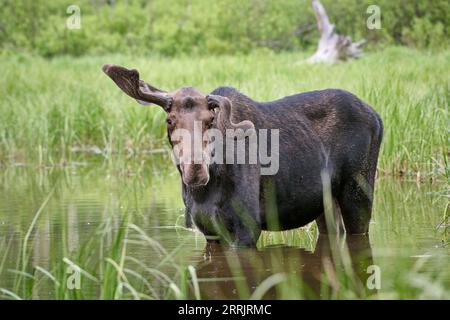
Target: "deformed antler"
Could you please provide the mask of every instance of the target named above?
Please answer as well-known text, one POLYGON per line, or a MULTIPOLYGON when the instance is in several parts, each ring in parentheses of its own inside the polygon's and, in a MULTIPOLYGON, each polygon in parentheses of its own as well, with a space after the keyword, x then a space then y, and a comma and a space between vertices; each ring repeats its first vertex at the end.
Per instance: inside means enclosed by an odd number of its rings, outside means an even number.
POLYGON ((140 103, 145 104, 153 103, 162 107, 166 110, 168 110, 172 103, 172 97, 166 92, 152 86, 139 78, 139 72, 135 69, 128 69, 116 65, 106 64, 102 66, 102 70, 116 83, 118 87, 122 89, 126 94, 135 99, 140 103))
POLYGON ((251 129, 255 129, 254 124, 249 120, 245 120, 238 123, 234 123, 231 118, 231 111, 232 105, 231 101, 227 98, 222 96, 214 95, 207 95, 207 101, 210 108, 214 108, 219 107, 219 113, 218 126, 224 129, 241 129, 245 131, 251 129))

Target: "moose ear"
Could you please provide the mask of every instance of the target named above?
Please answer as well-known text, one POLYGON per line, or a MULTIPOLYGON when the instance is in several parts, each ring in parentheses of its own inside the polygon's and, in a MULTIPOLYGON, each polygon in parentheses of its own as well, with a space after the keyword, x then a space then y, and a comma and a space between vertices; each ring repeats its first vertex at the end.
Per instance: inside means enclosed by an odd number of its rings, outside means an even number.
POLYGON ((219 108, 221 103, 229 103, 225 99, 229 100, 228 99, 224 97, 216 95, 212 95, 210 94, 206 96, 206 97, 208 105, 208 108, 211 110, 218 108, 219 108))
POLYGON ((115 82, 117 86, 129 96, 135 99, 140 103, 145 105, 156 104, 162 107, 167 111, 170 109, 172 102, 171 96, 165 91, 156 88, 145 82, 139 78, 139 72, 134 69, 130 70, 120 66, 106 64, 102 66, 102 70, 115 82))

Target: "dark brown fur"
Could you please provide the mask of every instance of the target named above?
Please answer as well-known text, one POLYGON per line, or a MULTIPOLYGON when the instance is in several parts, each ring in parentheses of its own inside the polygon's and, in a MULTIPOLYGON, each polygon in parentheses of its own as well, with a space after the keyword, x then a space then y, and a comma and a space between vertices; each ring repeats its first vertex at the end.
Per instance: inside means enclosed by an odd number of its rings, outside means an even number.
POLYGON ((256 129, 280 129, 280 170, 275 176, 260 176, 257 169, 249 165, 243 167, 235 165, 212 168, 216 172, 215 183, 200 191, 190 190, 184 186, 184 197, 187 207, 188 225, 190 216, 205 234, 211 233, 210 226, 202 228, 204 219, 196 217, 201 211, 209 212, 209 217, 220 216, 220 220, 233 234, 237 243, 254 244, 260 229, 273 229, 267 224, 266 200, 265 193, 267 189, 275 194, 277 211, 278 230, 300 227, 316 219, 321 232, 327 232, 323 215, 323 193, 321 173, 324 169, 329 173, 333 197, 341 214, 347 232, 353 234, 364 234, 368 232, 371 214, 374 183, 378 154, 383 132, 382 120, 374 110, 351 93, 342 90, 332 89, 302 93, 267 103, 256 102, 231 88, 218 88, 211 93, 227 97, 233 103, 233 119, 237 122, 247 119, 253 122, 256 129), (229 205, 230 201, 240 202, 257 227, 252 231, 238 231, 241 227, 238 217, 234 218, 236 209, 229 205), (201 209, 196 214, 191 211, 201 209))
MULTIPOLYGON (((181 127, 189 129, 194 120, 205 119, 205 113, 211 113, 206 121, 207 125, 221 129, 232 128, 279 129, 279 171, 272 176, 261 176, 261 164, 212 164, 208 166, 186 167, 178 166, 182 179, 183 200, 186 206, 186 223, 188 227, 194 223, 205 235, 209 241, 222 241, 238 245, 255 245, 262 230, 285 230, 303 226, 315 220, 321 232, 332 232, 325 226, 323 177, 325 172, 329 177, 332 196, 334 200, 338 222, 342 219, 347 234, 368 234, 372 206, 377 160, 383 133, 383 124, 377 113, 369 106, 352 94, 343 90, 331 89, 301 93, 270 102, 257 102, 229 87, 218 88, 208 95, 204 95, 191 88, 184 88, 172 93, 157 89, 140 80, 138 91, 135 70, 128 70, 121 67, 107 65, 103 69, 126 93, 139 101, 159 104, 181 127)), ((173 144, 171 132, 173 128, 168 125, 168 139, 173 144)))

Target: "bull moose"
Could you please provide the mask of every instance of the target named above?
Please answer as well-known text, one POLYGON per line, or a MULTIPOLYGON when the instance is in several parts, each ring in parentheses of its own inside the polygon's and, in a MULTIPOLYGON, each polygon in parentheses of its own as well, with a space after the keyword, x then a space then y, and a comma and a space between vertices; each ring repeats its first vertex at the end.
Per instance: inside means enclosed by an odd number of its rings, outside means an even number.
POLYGON ((368 234, 371 215, 377 161, 383 133, 383 125, 380 117, 371 107, 349 92, 338 89, 329 89, 302 93, 289 96, 270 102, 257 102, 230 87, 220 87, 205 95, 192 87, 184 87, 172 92, 163 91, 141 80, 137 70, 107 64, 101 68, 125 93, 142 104, 155 104, 161 106, 167 114, 167 134, 170 145, 178 152, 179 160, 176 164, 181 176, 186 225, 190 227, 194 224, 205 236, 207 241, 228 243, 235 246, 255 246, 262 230, 286 230, 303 226, 315 220, 320 233, 332 232, 324 214, 324 193, 327 186, 332 196, 336 215, 348 234, 368 234), (263 145, 272 154, 277 156, 277 170, 269 174, 261 174, 265 166, 258 157, 255 163, 249 161, 250 152, 243 163, 206 161, 233 141, 235 150, 240 142, 244 142, 245 150, 263 149, 262 139, 253 139, 257 132, 275 129, 278 135, 271 136, 269 145, 263 145), (213 139, 202 139, 192 147, 193 138, 176 138, 177 131, 182 130, 195 138, 197 130, 204 134, 213 129, 225 135, 231 130, 241 131, 246 134, 237 134, 222 146, 210 147, 213 139), (199 161, 186 161, 186 155, 192 156, 199 161))

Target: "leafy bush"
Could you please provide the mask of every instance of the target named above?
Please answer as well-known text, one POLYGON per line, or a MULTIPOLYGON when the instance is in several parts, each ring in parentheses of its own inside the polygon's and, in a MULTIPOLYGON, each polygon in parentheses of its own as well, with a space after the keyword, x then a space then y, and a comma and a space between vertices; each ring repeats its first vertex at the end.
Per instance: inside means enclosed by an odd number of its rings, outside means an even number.
MULTIPOLYGON (((246 1, 230 0, 209 1, 205 0, 155 0, 151 1, 135 0, 122 1, 116 0, 78 0, 77 4, 81 10, 81 30, 68 30, 65 23, 69 15, 66 11, 72 0, 56 0, 49 2, 42 0, 2 0, 2 9, 0 13, 0 49, 5 50, 33 51, 47 57, 64 54, 76 55, 118 52, 139 54, 154 53, 171 56, 179 54, 220 54, 247 53, 256 48, 267 48, 273 51, 302 50, 316 45, 318 33, 310 0, 250 0, 246 1)), ((399 44, 420 48, 438 49, 448 46, 450 2, 446 0, 398 0, 378 0, 377 5, 381 8, 382 30, 369 30, 365 24, 369 15, 366 11, 372 0, 322 0, 331 21, 336 24, 337 31, 357 39, 366 38, 371 46, 399 44)))
POLYGON ((428 47, 434 49, 439 48, 446 41, 446 37, 444 33, 444 26, 439 22, 435 24, 432 23, 429 18, 421 18, 415 17, 412 26, 403 30, 402 37, 403 41, 408 45, 414 47, 423 49, 428 47))

